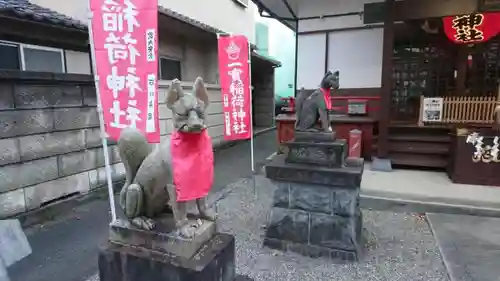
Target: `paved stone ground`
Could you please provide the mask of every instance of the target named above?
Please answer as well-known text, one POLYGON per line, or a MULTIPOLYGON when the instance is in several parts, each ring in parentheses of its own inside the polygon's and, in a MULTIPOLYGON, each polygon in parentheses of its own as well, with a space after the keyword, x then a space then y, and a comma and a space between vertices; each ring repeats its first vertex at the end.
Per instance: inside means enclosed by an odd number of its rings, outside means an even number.
MULTIPOLYGON (((81 281, 86 279, 97 271, 97 255, 98 245, 106 240, 108 235, 108 225, 110 221, 109 204, 106 196, 100 200, 94 201, 76 208, 67 214, 63 214, 52 221, 27 229, 26 233, 33 250, 33 254, 8 268, 9 275, 13 281, 81 281)), ((250 142, 241 142, 231 147, 217 151, 215 155, 215 179, 213 193, 222 190, 225 186, 242 178, 251 176, 250 161, 250 142)), ((276 132, 272 131, 255 137, 255 156, 257 169, 262 166, 267 156, 276 151, 276 132)))
POLYGON ((266 178, 257 175, 256 180, 257 191, 255 196, 251 180, 243 180, 231 186, 233 190, 229 195, 218 203, 221 231, 231 233, 236 236, 237 258, 237 274, 248 276, 255 280, 283 281, 332 280, 358 280, 369 281, 373 280, 396 281, 402 280, 443 281, 449 280, 438 249, 428 224, 421 217, 408 214, 397 214, 390 212, 380 212, 364 210, 364 222, 367 244, 367 250, 364 259, 359 263, 340 265, 335 265, 325 259, 313 259, 290 253, 284 253, 261 247, 264 231, 263 227, 269 216, 273 189, 266 178))
POLYGON ((458 215, 440 214, 427 214, 428 218, 437 241, 450 276, 452 281, 500 281, 500 219, 458 215))
MULTIPOLYGON (((237 273, 242 280, 269 281, 328 281, 332 280, 361 281, 409 281, 449 281, 448 276, 431 231, 425 220, 418 216, 407 214, 397 214, 389 212, 364 211, 364 224, 367 240, 365 257, 359 263, 336 265, 325 259, 312 259, 292 253, 284 253, 262 247, 263 228, 270 214, 270 207, 273 189, 268 180, 260 176, 256 176, 256 193, 253 189, 252 179, 243 179, 229 186, 231 192, 218 202, 217 207, 219 214, 219 231, 230 233, 236 236, 236 253, 237 273)), ((98 275, 94 275, 86 281, 99 281, 98 275)))

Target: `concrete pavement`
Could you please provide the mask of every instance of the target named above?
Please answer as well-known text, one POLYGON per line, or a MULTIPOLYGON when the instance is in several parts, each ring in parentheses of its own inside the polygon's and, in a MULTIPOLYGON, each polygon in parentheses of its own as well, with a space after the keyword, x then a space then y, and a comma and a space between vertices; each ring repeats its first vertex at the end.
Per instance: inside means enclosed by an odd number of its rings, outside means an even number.
MULTIPOLYGON (((108 225, 110 221, 109 207, 107 196, 77 207, 66 214, 42 225, 38 225, 25 230, 33 250, 31 255, 10 267, 8 271, 12 281, 82 281, 95 274, 97 270, 97 257, 98 245, 106 240, 108 235, 108 225)), ((252 175, 250 167, 250 145, 248 141, 238 143, 233 146, 216 151, 215 156, 215 180, 212 192, 219 192, 227 185, 245 177, 249 177, 252 175)), ((260 170, 266 158, 276 150, 276 131, 274 130, 255 137, 255 149, 256 171, 260 170)))
POLYGON ((440 214, 428 214, 427 217, 441 252, 442 257, 449 274, 451 281, 500 281, 500 219, 460 215, 440 214))
POLYGON ((444 172, 413 170, 400 169, 389 172, 375 172, 370 169, 370 163, 367 163, 365 169, 363 176, 361 189, 362 193, 362 205, 366 208, 372 208, 380 210, 391 210, 401 212, 442 213, 462 214, 495 217, 500 217, 500 187, 473 185, 453 184, 444 172))

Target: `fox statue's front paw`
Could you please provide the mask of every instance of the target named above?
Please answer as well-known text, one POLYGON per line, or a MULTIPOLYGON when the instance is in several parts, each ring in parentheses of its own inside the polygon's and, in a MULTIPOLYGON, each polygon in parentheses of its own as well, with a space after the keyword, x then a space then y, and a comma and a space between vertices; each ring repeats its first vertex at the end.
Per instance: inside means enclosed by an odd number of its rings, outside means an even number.
POLYGON ((197 224, 189 223, 187 222, 178 228, 178 232, 181 237, 189 239, 194 237, 195 234, 198 227, 198 225, 197 224))
POLYGON ((216 221, 217 215, 215 211, 211 208, 207 208, 204 210, 200 210, 199 215, 200 219, 203 219, 214 222, 216 221))
POLYGON ((144 217, 137 217, 133 219, 132 218, 131 223, 134 225, 139 228, 146 230, 151 230, 155 228, 155 223, 152 219, 144 217))

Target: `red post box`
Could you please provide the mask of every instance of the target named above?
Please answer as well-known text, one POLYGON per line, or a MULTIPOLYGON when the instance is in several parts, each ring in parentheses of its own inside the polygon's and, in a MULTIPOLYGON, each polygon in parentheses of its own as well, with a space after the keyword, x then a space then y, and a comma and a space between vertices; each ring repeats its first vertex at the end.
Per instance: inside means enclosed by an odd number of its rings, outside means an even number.
POLYGON ((349 132, 349 139, 348 144, 349 150, 348 157, 359 158, 361 158, 362 146, 362 131, 361 131, 357 129, 354 129, 349 132))

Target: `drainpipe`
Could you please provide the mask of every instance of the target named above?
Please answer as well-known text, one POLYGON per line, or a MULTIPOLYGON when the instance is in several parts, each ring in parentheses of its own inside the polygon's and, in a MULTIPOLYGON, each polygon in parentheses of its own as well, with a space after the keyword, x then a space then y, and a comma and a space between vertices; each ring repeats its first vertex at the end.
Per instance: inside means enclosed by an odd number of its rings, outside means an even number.
POLYGON ((298 34, 299 22, 300 21, 296 20, 295 43, 295 64, 294 83, 294 96, 295 98, 297 94, 297 90, 298 86, 297 84, 298 78, 298 34))

